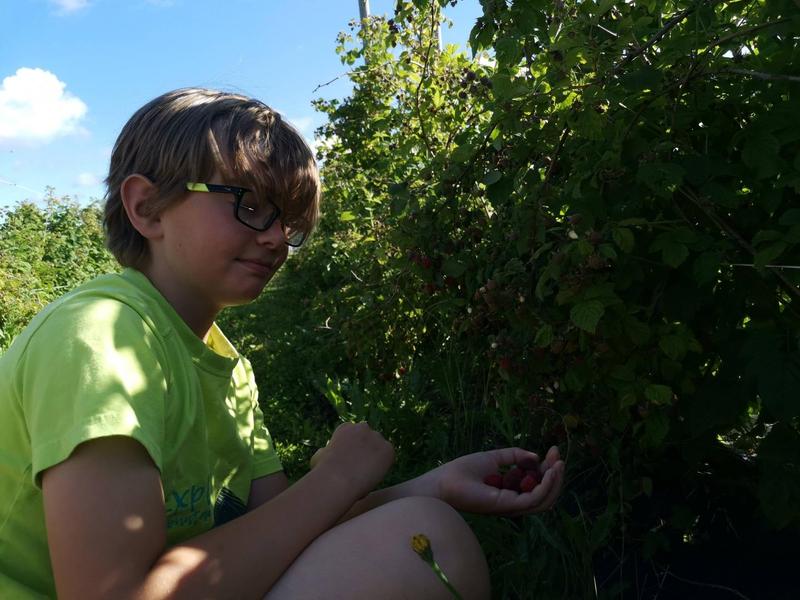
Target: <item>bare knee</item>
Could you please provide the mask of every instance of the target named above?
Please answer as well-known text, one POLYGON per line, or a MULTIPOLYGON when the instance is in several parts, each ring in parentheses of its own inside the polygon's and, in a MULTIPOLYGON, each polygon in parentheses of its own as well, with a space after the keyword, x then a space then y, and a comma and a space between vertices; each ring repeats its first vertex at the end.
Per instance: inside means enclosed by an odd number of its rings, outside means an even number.
POLYGON ((428 497, 410 497, 395 501, 390 504, 403 503, 396 508, 402 508, 401 512, 408 512, 408 523, 414 523, 419 530, 413 533, 424 533, 431 541, 431 545, 435 559, 449 579, 462 593, 463 598, 488 599, 490 595, 489 570, 483 550, 470 527, 456 510, 446 503, 437 499, 428 497))

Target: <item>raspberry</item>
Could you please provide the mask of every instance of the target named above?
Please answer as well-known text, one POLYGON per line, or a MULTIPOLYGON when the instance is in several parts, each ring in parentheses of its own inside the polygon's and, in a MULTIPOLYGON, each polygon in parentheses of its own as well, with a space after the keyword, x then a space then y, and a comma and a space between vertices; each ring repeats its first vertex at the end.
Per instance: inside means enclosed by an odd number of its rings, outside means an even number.
POLYGON ((520 485, 520 491, 523 493, 531 492, 540 482, 536 478, 529 474, 521 480, 520 485))
POLYGON ((525 475, 524 471, 518 467, 514 467, 503 476, 503 488, 514 490, 518 492, 520 491, 520 483, 525 475))
POLYGON ((525 471, 525 476, 533 478, 536 482, 537 484, 541 482, 541 476, 539 471, 537 470, 529 469, 525 471))
POLYGON ((503 489, 503 477, 498 473, 494 473, 486 476, 484 479, 485 484, 499 489, 503 489))

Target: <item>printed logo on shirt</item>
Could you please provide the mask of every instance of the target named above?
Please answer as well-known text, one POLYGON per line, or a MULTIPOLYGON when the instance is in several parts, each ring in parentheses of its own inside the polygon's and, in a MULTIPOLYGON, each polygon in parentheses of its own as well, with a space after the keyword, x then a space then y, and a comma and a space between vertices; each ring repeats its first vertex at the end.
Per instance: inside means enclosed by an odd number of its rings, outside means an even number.
POLYGON ((191 527, 201 524, 211 525, 211 508, 209 486, 194 484, 188 487, 174 489, 168 492, 165 497, 167 524, 167 529, 191 527))

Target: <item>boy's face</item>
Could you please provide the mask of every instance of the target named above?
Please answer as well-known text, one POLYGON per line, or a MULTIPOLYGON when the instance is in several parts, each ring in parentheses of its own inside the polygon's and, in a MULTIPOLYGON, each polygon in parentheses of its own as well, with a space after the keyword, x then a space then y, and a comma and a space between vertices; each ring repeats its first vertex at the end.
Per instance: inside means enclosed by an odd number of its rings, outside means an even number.
MULTIPOLYGON (((279 218, 264 232, 253 230, 239 222, 234 215, 235 195, 226 193, 187 192, 186 198, 165 210, 160 217, 163 235, 157 243, 151 245, 152 267, 159 274, 162 284, 170 286, 171 301, 183 304, 189 309, 218 311, 227 306, 244 304, 255 299, 287 258, 288 250, 279 218)), ((234 181, 225 181, 216 174, 203 183, 230 185, 242 185, 234 181)), ((176 307, 181 314, 181 307, 176 307)))

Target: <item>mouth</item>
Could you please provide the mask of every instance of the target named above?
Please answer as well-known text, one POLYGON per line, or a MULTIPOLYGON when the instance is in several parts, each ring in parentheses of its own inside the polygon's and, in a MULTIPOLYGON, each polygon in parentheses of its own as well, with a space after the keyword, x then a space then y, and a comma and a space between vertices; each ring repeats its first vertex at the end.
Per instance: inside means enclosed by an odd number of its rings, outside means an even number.
POLYGON ((258 259, 251 259, 241 258, 236 260, 249 271, 258 275, 265 276, 273 272, 275 267, 275 262, 269 262, 258 259))

